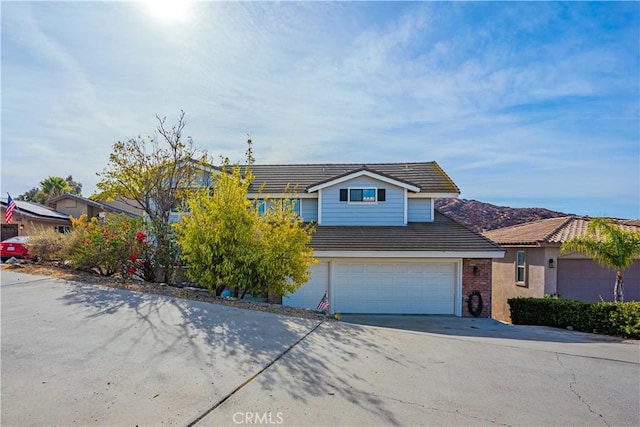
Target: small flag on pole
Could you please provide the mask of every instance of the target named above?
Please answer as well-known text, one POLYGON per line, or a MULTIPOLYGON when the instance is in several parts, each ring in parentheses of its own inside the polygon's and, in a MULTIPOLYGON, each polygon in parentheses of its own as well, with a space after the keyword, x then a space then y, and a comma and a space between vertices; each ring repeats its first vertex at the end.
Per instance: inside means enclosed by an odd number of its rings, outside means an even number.
POLYGON ((6 224, 10 224, 12 223, 12 219, 13 213, 16 208, 16 204, 15 202, 7 192, 8 197, 6 210, 5 215, 5 220, 6 224))
POLYGON ((325 292, 323 297, 319 303, 316 310, 326 312, 329 306, 329 302, 327 292, 325 292))

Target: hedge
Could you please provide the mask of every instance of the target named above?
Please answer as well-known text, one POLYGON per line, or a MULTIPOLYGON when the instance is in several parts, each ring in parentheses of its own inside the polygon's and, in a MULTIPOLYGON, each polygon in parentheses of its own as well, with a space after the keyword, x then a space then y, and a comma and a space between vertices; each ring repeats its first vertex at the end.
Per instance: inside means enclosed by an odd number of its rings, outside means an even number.
POLYGON ((640 302, 624 302, 620 303, 608 302, 591 303, 574 300, 567 300, 551 298, 512 298, 508 300, 513 324, 528 325, 537 325, 564 328, 571 327, 575 330, 611 335, 622 336, 630 338, 640 338, 640 302))

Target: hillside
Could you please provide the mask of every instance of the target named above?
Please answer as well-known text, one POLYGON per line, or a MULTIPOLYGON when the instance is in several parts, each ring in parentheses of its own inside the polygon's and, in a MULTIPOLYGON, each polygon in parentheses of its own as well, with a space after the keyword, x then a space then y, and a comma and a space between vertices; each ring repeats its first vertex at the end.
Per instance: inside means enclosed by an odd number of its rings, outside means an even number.
POLYGON ((571 215, 566 213, 558 212, 543 208, 514 208, 495 205, 474 200, 458 199, 437 199, 434 207, 444 214, 472 229, 477 232, 505 227, 532 221, 549 218, 571 215))

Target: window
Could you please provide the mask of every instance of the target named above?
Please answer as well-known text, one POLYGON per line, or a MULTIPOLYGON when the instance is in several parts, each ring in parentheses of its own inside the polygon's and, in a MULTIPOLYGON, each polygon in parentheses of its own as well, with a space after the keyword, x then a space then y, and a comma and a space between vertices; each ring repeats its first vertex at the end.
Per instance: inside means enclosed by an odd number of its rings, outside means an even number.
POLYGON ((301 216, 301 206, 300 199, 287 199, 289 200, 285 200, 285 204, 284 206, 288 208, 291 207, 291 209, 296 215, 301 216))
POLYGON ((386 193, 385 189, 367 188, 351 188, 347 189, 340 189, 340 201, 346 201, 350 203, 375 203, 379 201, 385 201, 386 197, 386 193))
POLYGON ((516 283, 521 284, 519 285, 524 285, 526 278, 525 274, 526 272, 526 262, 525 251, 517 251, 516 258, 516 269, 515 273, 516 283))
POLYGON ((377 192, 375 188, 349 188, 349 202, 368 203, 373 203, 377 202, 377 192))
MULTIPOLYGON (((291 207, 291 209, 296 215, 301 216, 301 203, 300 199, 289 199, 280 201, 284 203, 284 207, 287 208, 291 207)), ((274 199, 267 207, 267 202, 263 199, 257 199, 253 201, 254 205, 257 209, 259 214, 262 215, 266 212, 267 209, 273 209, 276 207, 273 205, 274 199)))
POLYGON ((255 208, 259 211, 257 212, 261 215, 265 213, 266 205, 265 201, 262 199, 258 199, 253 201, 255 208))

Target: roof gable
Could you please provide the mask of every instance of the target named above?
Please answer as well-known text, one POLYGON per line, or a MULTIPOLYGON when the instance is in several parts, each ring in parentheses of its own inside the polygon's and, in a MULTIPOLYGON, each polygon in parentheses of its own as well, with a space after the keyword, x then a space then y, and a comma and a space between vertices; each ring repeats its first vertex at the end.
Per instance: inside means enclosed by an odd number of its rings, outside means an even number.
POLYGON ((415 192, 419 192, 420 188, 413 184, 395 178, 389 175, 381 173, 363 166, 363 167, 346 173, 342 175, 325 180, 315 184, 315 185, 307 187, 307 192, 313 192, 354 179, 359 177, 364 176, 403 188, 415 192))

